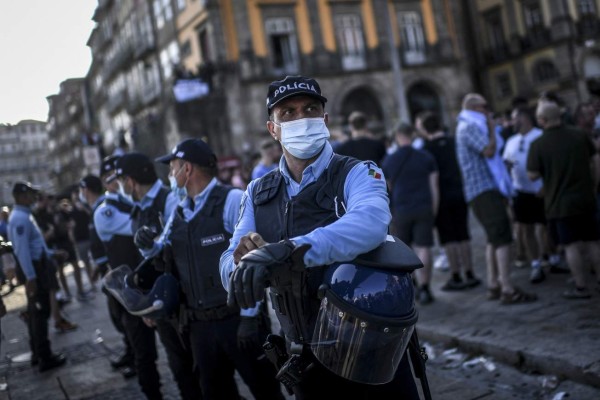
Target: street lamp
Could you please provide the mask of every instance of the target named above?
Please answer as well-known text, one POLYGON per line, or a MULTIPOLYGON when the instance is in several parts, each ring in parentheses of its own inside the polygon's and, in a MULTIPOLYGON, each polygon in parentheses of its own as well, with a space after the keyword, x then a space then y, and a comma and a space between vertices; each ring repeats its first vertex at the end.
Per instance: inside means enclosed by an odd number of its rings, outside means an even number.
POLYGON ((407 106, 407 101, 405 95, 405 91, 403 79, 403 74, 399 51, 398 50, 395 45, 392 21, 392 16, 389 9, 390 8, 388 0, 386 2, 387 24, 387 30, 392 70, 394 85, 398 107, 398 114, 401 122, 410 122, 410 118, 407 106))

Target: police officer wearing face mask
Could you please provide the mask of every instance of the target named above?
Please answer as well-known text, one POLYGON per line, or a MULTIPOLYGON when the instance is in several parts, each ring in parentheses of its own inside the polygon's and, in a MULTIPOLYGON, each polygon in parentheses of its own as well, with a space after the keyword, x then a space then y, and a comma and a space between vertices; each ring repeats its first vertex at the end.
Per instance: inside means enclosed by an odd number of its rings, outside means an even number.
MULTIPOLYGON (((148 157, 140 153, 132 152, 122 156, 117 160, 115 174, 122 194, 133 199, 135 205, 131 214, 133 231, 135 232, 134 241, 138 247, 142 244, 152 241, 162 231, 165 221, 169 219, 179 201, 175 194, 158 179, 153 163, 148 157)), ((195 372, 191 353, 182 344, 175 324, 170 320, 161 318, 152 320, 145 319, 146 323, 155 327, 165 348, 170 368, 177 382, 182 399, 186 400, 197 399, 200 391, 198 376, 195 372)), ((153 268, 150 264, 147 268, 153 268)), ((146 286, 150 288, 150 283, 146 286)))
POLYGON ((270 83, 267 96, 267 130, 274 139, 281 142, 284 154, 277 169, 250 183, 242 199, 241 214, 229 246, 220 259, 220 269, 223 285, 229 289, 231 302, 246 307, 261 296, 263 287, 271 285, 271 299, 287 342, 287 350, 298 362, 292 366, 296 372, 289 387, 299 399, 323 398, 325 387, 333 387, 340 398, 366 399, 418 399, 418 394, 406 355, 387 382, 376 385, 362 383, 360 378, 349 380, 322 365, 310 350, 321 300, 319 289, 328 265, 351 260, 376 248, 386 241, 388 225, 391 219, 385 181, 382 172, 375 163, 336 155, 329 144, 328 117, 324 110, 326 100, 314 79, 298 76, 289 76, 284 79, 270 83), (290 274, 273 279, 271 267, 274 261, 281 261, 281 269, 290 264, 301 264, 301 269, 291 270, 290 274), (280 291, 283 284, 291 293, 280 291), (247 268, 249 257, 253 263, 247 268))
MULTIPOLYGON (((107 304, 110 317, 115 328, 123 337, 125 353, 115 359, 111 360, 111 367, 118 369, 125 378, 130 378, 136 375, 133 349, 127 337, 123 324, 121 314, 125 312, 122 306, 103 288, 103 292, 107 295, 107 304)), ((115 157, 110 155, 102 161, 100 170, 101 178, 94 175, 86 175, 79 183, 79 198, 82 203, 90 205, 92 212, 92 216, 94 216, 99 206, 105 201, 105 197, 102 178, 103 179, 113 174, 115 157)), ((104 277, 109 269, 108 264, 108 259, 104 244, 100 239, 98 235, 92 218, 89 228, 90 232, 90 250, 95 266, 94 275, 104 277)), ((111 185, 109 184, 107 188, 109 192, 115 193, 117 189, 116 184, 111 185)))
POLYGON ((16 182, 13 187, 12 193, 15 201, 15 206, 9 217, 8 232, 13 245, 14 253, 25 276, 25 291, 27 296, 28 328, 32 353, 32 365, 38 364, 40 372, 64 365, 66 361, 64 354, 56 354, 51 351, 48 335, 48 319, 50 315, 50 291, 57 289, 56 271, 50 260, 54 253, 47 247, 42 233, 31 213, 31 206, 35 203, 40 190, 27 182, 16 182))
POLYGON ((242 191, 220 184, 216 178, 217 170, 216 157, 208 145, 200 139, 188 139, 179 143, 170 154, 156 160, 170 165, 170 179, 175 190, 186 197, 178 206, 157 241, 149 240, 139 245, 145 249, 144 254, 149 257, 157 255, 161 250, 166 254, 172 254, 172 262, 168 268, 178 277, 184 297, 179 322, 186 327, 184 331, 200 375, 203 396, 208 399, 239 399, 233 375, 235 367, 256 399, 283 399, 279 384, 275 379, 275 370, 262 354, 261 345, 268 333, 268 325, 255 304, 251 309, 241 311, 236 307, 228 307, 226 303, 227 295, 219 279, 219 257, 226 248, 239 214, 239 208, 242 191))
MULTIPOLYGON (((116 268, 124 264, 134 268, 140 263, 142 259, 137 248, 134 243, 131 216, 134 204, 125 197, 117 193, 118 187, 114 174, 104 173, 104 168, 102 178, 107 190, 105 200, 97 207, 94 213, 94 223, 98 237, 104 243, 109 268, 116 268)), ((115 311, 126 334, 129 343, 133 349, 134 363, 141 389, 148 399, 162 399, 160 388, 160 377, 156 366, 157 354, 154 330, 146 325, 142 319, 127 312, 115 299, 112 307, 118 307, 119 311, 115 311)), ((115 163, 119 159, 114 159, 115 163)))

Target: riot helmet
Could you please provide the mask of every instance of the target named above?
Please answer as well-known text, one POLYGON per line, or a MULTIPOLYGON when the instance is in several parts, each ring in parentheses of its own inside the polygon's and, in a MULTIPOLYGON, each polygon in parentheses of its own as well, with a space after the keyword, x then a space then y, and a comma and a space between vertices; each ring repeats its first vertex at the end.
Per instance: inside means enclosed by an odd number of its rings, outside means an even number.
POLYGON ((388 236, 386 242, 374 250, 351 261, 332 264, 327 269, 319 292, 322 299, 310 346, 313 353, 320 363, 336 375, 349 380, 367 384, 384 384, 391 381, 404 354, 417 321, 417 313, 414 302, 414 288, 410 272, 422 267, 422 263, 410 248, 394 236, 388 236))
POLYGON ((149 290, 143 290, 137 283, 136 273, 130 269, 128 265, 122 265, 110 271, 109 271, 103 279, 103 285, 123 306, 128 312, 134 315, 153 319, 157 319, 170 316, 176 311, 179 304, 179 289, 177 280, 171 273, 163 273, 158 276, 149 290))

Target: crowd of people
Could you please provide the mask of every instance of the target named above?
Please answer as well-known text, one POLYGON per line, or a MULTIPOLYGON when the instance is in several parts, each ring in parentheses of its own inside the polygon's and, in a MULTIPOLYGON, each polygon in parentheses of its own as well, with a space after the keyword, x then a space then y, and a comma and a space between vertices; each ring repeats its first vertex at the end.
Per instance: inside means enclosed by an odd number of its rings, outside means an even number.
MULTIPOLYGON (((239 398, 233 374, 236 369, 257 399, 283 399, 276 376, 299 398, 312 398, 326 381, 339 383, 341 392, 388 398, 400 390, 412 399, 418 396, 406 356, 397 358, 392 374, 380 385, 364 385, 375 377, 349 377, 329 366, 309 340, 315 325, 336 320, 318 279, 327 279, 326 266, 355 259, 389 240, 388 231, 412 248, 422 266, 409 275, 415 287, 410 293, 409 314, 414 300, 425 306, 436 299, 432 283, 434 246, 443 249, 451 274, 440 291, 465 291, 486 282, 488 299, 507 305, 536 301, 536 296, 511 279, 513 264, 530 265, 530 283, 543 283, 546 273, 572 273, 574 285, 562 294, 568 299, 591 298, 590 278, 590 265, 600 269, 600 201, 596 195, 600 178, 600 118, 598 102, 579 105, 572 118, 559 98, 546 92, 535 106, 516 98, 509 117, 496 119, 485 98, 478 94, 465 95, 454 133, 446 129, 440 115, 432 111, 419 112, 413 124, 397 124, 387 141, 368 131, 369 117, 358 109, 349 116, 350 135, 330 144, 325 101, 317 82, 306 77, 288 77, 269 86, 267 101, 269 137, 259 144, 260 155, 246 180, 238 163, 233 170, 224 170, 208 145, 200 139, 184 139, 168 154, 154 161, 135 151, 104 158, 98 175, 87 175, 62 195, 50 195, 23 181, 13 185, 14 206, 0 211, 0 236, 12 241, 14 257, 2 257, 1 279, 12 288, 19 282, 25 285, 29 308, 22 314, 31 338, 32 361, 42 372, 65 364, 65 356, 52 352, 48 338, 48 319, 52 315, 57 331, 68 332, 78 327, 61 314, 61 306, 75 298, 83 303, 96 295, 101 277, 112 324, 123 337, 124 353, 110 364, 126 378, 137 376, 140 387, 148 399, 162 399, 155 335, 161 340, 182 398, 239 398), (282 326, 284 363, 273 367, 261 348, 271 330, 263 288, 270 285, 271 301, 282 326), (484 228, 486 239, 486 277, 475 276, 469 228, 469 209, 484 228), (291 266, 289 273, 272 278, 274 262, 292 265, 290 260, 313 272, 305 274, 291 266), (154 163, 169 165, 169 187, 159 178, 154 163), (70 265, 76 291, 73 297, 65 271, 70 265), (149 296, 161 296, 163 309, 148 301, 149 296), (178 289, 170 289, 174 276, 178 289)), ((339 314, 358 306, 360 318, 369 314, 370 301, 382 303, 391 300, 389 290, 368 292, 339 314)), ((397 274, 393 290, 407 290, 397 274)), ((367 341, 355 359, 372 349, 367 341)), ((403 353, 409 340, 402 336, 403 353)))

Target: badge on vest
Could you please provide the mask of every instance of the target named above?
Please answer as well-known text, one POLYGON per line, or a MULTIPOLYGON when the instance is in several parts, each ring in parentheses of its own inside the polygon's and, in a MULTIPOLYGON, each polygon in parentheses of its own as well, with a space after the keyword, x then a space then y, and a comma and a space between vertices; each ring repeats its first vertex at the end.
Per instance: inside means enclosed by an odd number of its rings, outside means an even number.
POLYGON ((225 241, 225 237, 224 234, 217 234, 219 235, 215 235, 207 237, 201 238, 201 246, 208 246, 223 242, 225 241))

